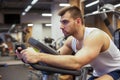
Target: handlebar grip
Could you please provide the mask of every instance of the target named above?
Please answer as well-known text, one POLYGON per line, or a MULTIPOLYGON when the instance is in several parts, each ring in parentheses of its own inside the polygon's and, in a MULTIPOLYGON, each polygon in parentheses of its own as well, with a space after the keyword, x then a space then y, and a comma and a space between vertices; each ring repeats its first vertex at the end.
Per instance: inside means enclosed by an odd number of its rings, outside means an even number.
MULTIPOLYGON (((24 44, 18 43, 15 45, 15 49, 20 53, 23 49, 26 49, 26 46, 24 44), (19 48, 20 46, 20 50, 19 48)), ((22 59, 21 58, 22 62, 24 62, 24 63, 26 62, 22 59)))
POLYGON ((15 49, 20 53, 23 49, 26 49, 26 46, 23 44, 19 44, 19 43, 15 45, 15 49), (20 46, 20 50, 19 48, 20 46))

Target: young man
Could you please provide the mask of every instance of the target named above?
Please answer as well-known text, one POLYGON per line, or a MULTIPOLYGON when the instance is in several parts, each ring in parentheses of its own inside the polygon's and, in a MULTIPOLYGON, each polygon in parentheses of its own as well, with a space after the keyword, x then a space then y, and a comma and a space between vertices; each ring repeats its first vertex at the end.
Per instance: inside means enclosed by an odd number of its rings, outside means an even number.
POLYGON ((77 70, 81 69, 84 65, 89 64, 93 67, 94 70, 93 75, 89 80, 94 80, 95 77, 95 80, 118 80, 116 79, 120 78, 120 52, 114 44, 113 42, 107 34, 101 30, 96 28, 89 28, 84 26, 84 23, 82 17, 81 12, 79 8, 74 6, 69 6, 71 7, 67 7, 60 10, 59 14, 61 17, 60 21, 61 23, 61 27, 60 27, 65 36, 69 36, 66 41, 64 45, 59 49, 60 53, 65 55, 54 55, 46 54, 41 52, 39 53, 34 51, 34 49, 30 48, 25 49, 21 51, 21 55, 16 52, 19 57, 24 59, 23 60, 27 63, 34 63, 41 62, 52 65, 52 66, 59 67, 66 69, 70 69, 77 70), (69 55, 73 53, 74 51, 75 53, 75 55, 69 55))

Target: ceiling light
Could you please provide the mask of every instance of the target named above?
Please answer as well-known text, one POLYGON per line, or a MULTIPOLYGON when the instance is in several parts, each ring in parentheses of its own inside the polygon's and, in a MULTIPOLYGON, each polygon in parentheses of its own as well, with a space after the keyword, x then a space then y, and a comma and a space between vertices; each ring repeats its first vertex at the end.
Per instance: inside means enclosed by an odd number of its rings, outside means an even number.
POLYGON ((33 7, 31 5, 27 6, 27 8, 25 10, 25 12, 27 12, 33 7))
POLYGON ((33 0, 31 3, 31 5, 28 5, 26 9, 23 11, 26 11, 21 14, 24 15, 25 15, 27 11, 28 12, 32 7, 38 0, 33 0))
POLYGON ((85 7, 89 7, 94 5, 100 2, 99 1, 99 0, 92 2, 86 5, 85 7))
POLYGON ((66 6, 70 6, 70 4, 66 3, 60 3, 59 6, 64 6, 62 7, 66 6))
POLYGON ((116 7, 114 8, 120 7, 120 4, 117 4, 113 6, 116 7))
POLYGON ((35 5, 33 4, 37 3, 38 0, 33 0, 31 3, 31 5, 35 5))
POLYGON ((29 24, 26 26, 33 26, 33 24, 29 24))
POLYGON ((45 24, 45 26, 52 26, 52 24, 45 24))
POLYGON ((23 12, 22 15, 24 16, 26 13, 27 12, 23 12))
POLYGON ((50 13, 43 13, 42 16, 52 16, 52 14, 50 13))

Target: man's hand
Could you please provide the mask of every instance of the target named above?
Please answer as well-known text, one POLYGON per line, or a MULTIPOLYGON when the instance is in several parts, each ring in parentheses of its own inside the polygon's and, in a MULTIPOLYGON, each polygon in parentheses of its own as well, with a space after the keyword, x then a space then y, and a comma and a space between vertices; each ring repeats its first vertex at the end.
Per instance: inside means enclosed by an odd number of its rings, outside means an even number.
POLYGON ((29 47, 28 48, 23 50, 20 52, 21 56, 19 56, 23 58, 22 59, 27 63, 38 63, 38 62, 40 58, 39 54, 40 56, 40 53, 36 52, 33 48, 29 47))

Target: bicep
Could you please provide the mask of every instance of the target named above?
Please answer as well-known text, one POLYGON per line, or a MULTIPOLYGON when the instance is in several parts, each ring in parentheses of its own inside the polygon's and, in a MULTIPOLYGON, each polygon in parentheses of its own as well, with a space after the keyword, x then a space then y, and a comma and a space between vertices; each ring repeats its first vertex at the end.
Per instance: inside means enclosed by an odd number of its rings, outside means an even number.
POLYGON ((75 56, 77 57, 80 62, 84 65, 89 63, 90 62, 98 56, 100 52, 104 42, 103 42, 102 38, 103 40, 102 36, 103 37, 101 34, 97 33, 96 34, 92 34, 88 37, 85 39, 83 48, 77 52, 75 56))

